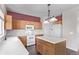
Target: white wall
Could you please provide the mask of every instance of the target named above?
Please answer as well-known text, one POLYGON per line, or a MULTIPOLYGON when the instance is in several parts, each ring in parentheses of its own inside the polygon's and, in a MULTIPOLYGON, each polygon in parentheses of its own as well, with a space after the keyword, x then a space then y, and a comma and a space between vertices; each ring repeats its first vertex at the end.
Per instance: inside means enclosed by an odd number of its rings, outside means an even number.
POLYGON ((74 8, 63 12, 63 35, 64 37, 68 37, 72 36, 77 35, 79 34, 79 7, 76 7, 74 8))
POLYGON ((76 23, 77 18, 77 14, 75 12, 71 11, 67 11, 63 12, 63 18, 62 16, 63 20, 63 35, 64 37, 68 37, 73 36, 77 34, 76 27, 77 29, 77 21, 76 23))
MULTIPOLYGON (((6 14, 6 10, 5 5, 1 4, 0 5, 0 10, 1 12, 0 17, 2 14, 3 21, 4 19, 3 14, 4 16, 6 14)), ((0 43, 4 38, 5 40, 5 35, 6 31, 5 31, 3 36, 1 37, 0 38, 0 43)))
POLYGON ((62 25, 61 24, 57 24, 47 23, 48 24, 43 24, 43 30, 44 36, 48 36, 55 37, 62 37, 62 30, 61 32, 62 28, 62 25))
POLYGON ((77 32, 79 36, 79 12, 77 12, 77 32))
POLYGON ((6 12, 6 8, 4 4, 0 4, 0 8, 4 14, 8 13, 6 12))
POLYGON ((66 42, 66 47, 75 51, 78 51, 79 49, 79 7, 77 7, 72 9, 71 9, 63 12, 63 36, 67 39, 66 42))

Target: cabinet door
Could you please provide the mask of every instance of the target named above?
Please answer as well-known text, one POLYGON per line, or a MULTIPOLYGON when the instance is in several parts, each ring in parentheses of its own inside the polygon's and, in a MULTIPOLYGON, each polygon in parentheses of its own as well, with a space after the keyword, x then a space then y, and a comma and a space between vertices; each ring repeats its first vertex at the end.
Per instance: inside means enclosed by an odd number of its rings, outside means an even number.
POLYGON ((41 53, 42 55, 43 53, 43 46, 42 41, 36 38, 36 48, 37 52, 41 53))
POLYGON ((55 46, 52 44, 46 41, 42 40, 43 50, 42 54, 46 55, 50 55, 55 54, 55 50, 54 52, 55 49, 55 46))
POLYGON ((55 53, 55 45, 45 41, 37 38, 36 41, 36 47, 37 51, 44 55, 54 55, 55 53))
POLYGON ((5 29, 8 30, 12 29, 12 16, 10 15, 6 15, 5 18, 5 29))
POLYGON ((25 36, 21 36, 19 37, 24 46, 27 46, 27 37, 25 36))
POLYGON ((21 20, 13 20, 13 24, 12 22, 13 26, 13 29, 20 29, 21 27, 21 23, 22 25, 21 20))
POLYGON ((66 53, 66 41, 62 41, 62 42, 55 44, 55 54, 58 55, 65 55, 66 53))
POLYGON ((35 29, 42 29, 42 23, 40 22, 34 22, 35 29))
POLYGON ((12 23, 13 21, 12 25, 13 23, 13 29, 25 29, 26 25, 34 25, 34 28, 37 29, 42 29, 42 23, 40 22, 29 21, 21 20, 13 20, 12 23))

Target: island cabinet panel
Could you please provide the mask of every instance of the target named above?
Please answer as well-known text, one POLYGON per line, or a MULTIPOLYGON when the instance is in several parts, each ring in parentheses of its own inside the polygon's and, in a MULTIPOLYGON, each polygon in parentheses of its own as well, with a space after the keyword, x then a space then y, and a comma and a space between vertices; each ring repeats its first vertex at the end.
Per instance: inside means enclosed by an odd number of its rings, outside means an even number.
POLYGON ((19 36, 20 41, 22 42, 24 46, 27 46, 27 37, 25 36, 19 36))
POLYGON ((55 52, 56 50, 55 54, 59 54, 57 55, 62 54, 66 54, 66 41, 62 41, 64 42, 61 42, 55 45, 55 52))
POLYGON ((43 55, 65 55, 66 53, 66 41, 60 42, 56 44, 51 43, 38 38, 34 39, 37 41, 35 41, 36 43, 36 47, 35 45, 37 52, 38 52, 43 55))
POLYGON ((55 49, 52 48, 56 46, 49 44, 51 43, 45 42, 44 49, 44 53, 43 54, 47 55, 51 55, 55 53, 55 49), (51 53, 52 52, 54 53, 51 53))
POLYGON ((36 49, 38 53, 40 50, 41 55, 43 50, 41 49, 43 49, 43 45, 39 44, 42 43, 43 44, 41 40, 39 41, 40 40, 35 40, 36 44, 36 49))

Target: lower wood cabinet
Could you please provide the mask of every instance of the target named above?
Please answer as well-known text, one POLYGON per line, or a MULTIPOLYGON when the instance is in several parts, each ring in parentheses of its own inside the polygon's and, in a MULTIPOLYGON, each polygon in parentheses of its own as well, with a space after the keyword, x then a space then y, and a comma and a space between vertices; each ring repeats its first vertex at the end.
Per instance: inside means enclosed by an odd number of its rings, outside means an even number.
POLYGON ((56 44, 51 43, 43 40, 41 39, 36 38, 36 47, 35 45, 37 52, 41 53, 39 54, 48 55, 65 55, 66 53, 66 41, 60 42, 56 44))
POLYGON ((19 36, 19 38, 25 47, 26 45, 27 47, 27 37, 25 36, 19 36))

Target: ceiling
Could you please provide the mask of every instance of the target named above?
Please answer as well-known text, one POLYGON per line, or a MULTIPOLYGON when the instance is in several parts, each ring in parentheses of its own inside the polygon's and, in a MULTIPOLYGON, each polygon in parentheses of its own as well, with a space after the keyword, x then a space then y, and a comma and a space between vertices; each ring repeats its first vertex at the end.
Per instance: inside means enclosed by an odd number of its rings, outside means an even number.
MULTIPOLYGON (((8 10, 13 12, 17 12, 18 13, 30 15, 39 17, 43 19, 47 18, 48 13, 48 9, 47 4, 6 4, 7 11, 8 10)), ((56 16, 61 15, 62 12, 75 7, 79 6, 79 5, 75 4, 51 4, 50 7, 51 12, 50 10, 51 14, 51 16, 56 16)))

